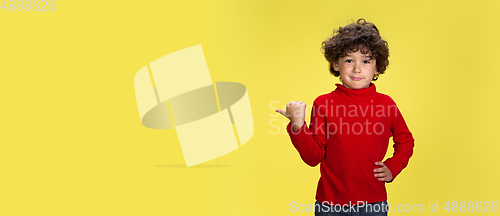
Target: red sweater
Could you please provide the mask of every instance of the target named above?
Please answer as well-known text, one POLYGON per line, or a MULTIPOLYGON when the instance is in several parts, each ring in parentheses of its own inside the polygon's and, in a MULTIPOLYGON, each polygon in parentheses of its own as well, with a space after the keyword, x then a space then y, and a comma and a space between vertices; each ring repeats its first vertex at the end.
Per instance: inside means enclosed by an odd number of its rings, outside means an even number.
POLYGON ((380 168, 374 162, 382 161, 387 151, 390 136, 393 136, 394 146, 394 155, 384 162, 391 171, 393 179, 407 166, 409 159, 413 155, 414 139, 394 101, 387 95, 376 92, 376 86, 372 83, 368 88, 355 90, 349 89, 340 84, 336 84, 337 88, 332 92, 319 96, 314 100, 309 128, 305 124, 298 130, 291 133, 291 123, 287 125, 287 130, 294 146, 298 151, 303 161, 313 167, 320 164, 320 177, 316 194, 316 200, 333 204, 348 205, 356 205, 358 201, 366 203, 378 202, 388 200, 384 182, 379 181, 374 175, 373 169, 380 168))

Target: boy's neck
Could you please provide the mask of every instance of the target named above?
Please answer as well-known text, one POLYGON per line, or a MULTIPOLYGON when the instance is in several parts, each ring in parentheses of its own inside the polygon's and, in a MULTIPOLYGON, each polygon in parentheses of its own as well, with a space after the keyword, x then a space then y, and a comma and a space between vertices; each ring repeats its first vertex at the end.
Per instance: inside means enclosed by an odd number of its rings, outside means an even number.
MULTIPOLYGON (((351 88, 346 85, 345 86, 343 82, 342 84, 343 86, 349 89, 353 89, 351 88)), ((371 84, 371 81, 366 87, 360 89, 368 88, 371 84)))

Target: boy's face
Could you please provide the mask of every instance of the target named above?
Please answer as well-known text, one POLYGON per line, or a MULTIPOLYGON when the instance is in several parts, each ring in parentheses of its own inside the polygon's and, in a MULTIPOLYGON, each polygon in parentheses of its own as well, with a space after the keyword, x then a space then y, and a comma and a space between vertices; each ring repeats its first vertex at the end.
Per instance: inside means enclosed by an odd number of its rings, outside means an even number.
POLYGON ((338 59, 338 61, 333 64, 335 70, 340 72, 340 77, 343 84, 346 88, 353 89, 361 89, 365 88, 369 86, 375 74, 379 74, 376 67, 376 59, 372 58, 372 53, 362 54, 359 50, 354 53, 349 53, 345 56, 338 59))

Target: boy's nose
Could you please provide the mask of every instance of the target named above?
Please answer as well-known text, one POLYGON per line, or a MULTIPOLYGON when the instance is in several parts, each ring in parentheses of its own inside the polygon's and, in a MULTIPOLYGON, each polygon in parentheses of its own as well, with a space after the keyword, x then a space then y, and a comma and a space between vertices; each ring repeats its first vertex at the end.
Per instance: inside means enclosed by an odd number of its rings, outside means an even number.
POLYGON ((358 64, 354 64, 353 72, 358 73, 360 73, 361 72, 360 67, 358 64))

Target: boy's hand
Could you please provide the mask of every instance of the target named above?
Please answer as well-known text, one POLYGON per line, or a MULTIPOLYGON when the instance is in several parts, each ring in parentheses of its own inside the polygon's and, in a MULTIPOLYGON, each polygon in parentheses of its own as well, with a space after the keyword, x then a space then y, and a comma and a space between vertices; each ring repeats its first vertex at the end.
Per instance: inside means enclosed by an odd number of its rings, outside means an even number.
POLYGON ((378 168, 374 169, 375 177, 379 178, 377 179, 383 182, 392 182, 393 178, 392 174, 389 168, 382 162, 375 162, 376 165, 381 166, 381 168, 378 168))
POLYGON ((292 125, 292 132, 296 131, 302 127, 303 123, 305 120, 305 115, 306 105, 304 102, 300 101, 290 101, 286 106, 286 111, 285 111, 281 109, 277 109, 276 112, 278 112, 289 119, 291 121, 292 125))

